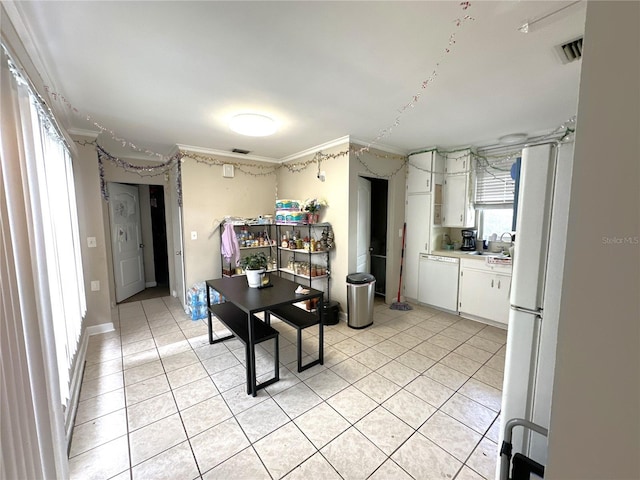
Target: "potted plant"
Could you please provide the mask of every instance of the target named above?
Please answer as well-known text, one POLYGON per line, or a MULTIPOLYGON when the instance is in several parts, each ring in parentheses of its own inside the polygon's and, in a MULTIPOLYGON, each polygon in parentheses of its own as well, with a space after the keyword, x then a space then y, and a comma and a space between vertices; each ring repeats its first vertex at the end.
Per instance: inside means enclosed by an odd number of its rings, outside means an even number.
POLYGON ((266 256, 262 251, 257 253, 250 254, 240 259, 240 265, 245 271, 247 278, 248 286, 252 288, 258 288, 261 284, 261 276, 265 271, 268 264, 268 260, 266 256))
POLYGON ((325 199, 317 198, 310 198, 305 200, 303 204, 303 211, 307 212, 307 223, 312 224, 318 222, 320 210, 324 207, 327 207, 328 205, 325 199))

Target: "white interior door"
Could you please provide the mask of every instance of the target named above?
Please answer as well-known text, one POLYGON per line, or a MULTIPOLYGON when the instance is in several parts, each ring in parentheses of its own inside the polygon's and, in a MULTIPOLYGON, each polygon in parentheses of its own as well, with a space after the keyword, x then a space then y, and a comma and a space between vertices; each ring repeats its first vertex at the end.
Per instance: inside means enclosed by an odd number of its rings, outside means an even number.
POLYGON ((120 302, 143 290, 145 286, 143 250, 141 230, 138 187, 134 186, 115 183, 108 183, 111 235, 116 296, 116 302, 120 302))
POLYGON ((367 179, 362 177, 358 177, 358 197, 357 236, 357 260, 356 271, 369 273, 369 251, 371 231, 371 182, 367 179))

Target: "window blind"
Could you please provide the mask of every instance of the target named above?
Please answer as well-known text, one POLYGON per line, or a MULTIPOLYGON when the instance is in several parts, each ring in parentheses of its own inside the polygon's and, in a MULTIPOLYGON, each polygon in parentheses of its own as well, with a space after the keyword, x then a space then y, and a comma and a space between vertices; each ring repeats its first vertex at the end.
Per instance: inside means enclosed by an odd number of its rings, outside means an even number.
POLYGON ((37 225, 37 235, 43 242, 34 246, 34 271, 38 280, 37 291, 42 300, 38 302, 45 342, 55 347, 61 405, 66 406, 69 399, 70 373, 79 343, 83 318, 87 311, 82 263, 76 198, 71 155, 62 135, 55 126, 55 120, 42 104, 40 99, 16 65, 9 57, 3 46, 2 67, 11 73, 7 92, 17 99, 17 110, 13 121, 20 124, 19 136, 12 140, 20 142, 24 153, 25 170, 30 173, 24 180, 32 207, 29 219, 37 225))
POLYGON ((515 180, 511 178, 511 166, 514 160, 490 164, 485 160, 479 160, 476 164, 476 183, 475 204, 481 206, 513 204, 515 191, 515 180))

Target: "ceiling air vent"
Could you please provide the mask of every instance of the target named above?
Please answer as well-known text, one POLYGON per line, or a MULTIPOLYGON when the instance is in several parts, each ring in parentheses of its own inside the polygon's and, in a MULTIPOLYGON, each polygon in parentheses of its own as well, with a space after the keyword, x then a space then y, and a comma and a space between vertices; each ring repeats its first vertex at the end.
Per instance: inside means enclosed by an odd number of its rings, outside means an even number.
POLYGON ((582 59, 583 36, 574 40, 565 43, 556 47, 561 60, 563 64, 571 63, 571 62, 582 59))
POLYGON ((236 153, 246 155, 250 153, 250 151, 248 150, 236 148, 235 148, 231 151, 234 153, 236 153))

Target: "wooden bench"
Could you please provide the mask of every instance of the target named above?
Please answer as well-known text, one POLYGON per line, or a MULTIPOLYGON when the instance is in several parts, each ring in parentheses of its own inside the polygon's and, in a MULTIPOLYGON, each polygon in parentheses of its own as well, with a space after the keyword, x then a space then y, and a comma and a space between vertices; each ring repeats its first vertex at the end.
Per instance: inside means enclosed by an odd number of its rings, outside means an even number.
MULTIPOLYGON (((249 394, 252 375, 255 375, 250 360, 250 347, 247 314, 231 302, 214 305, 210 305, 208 311, 208 325, 209 343, 214 344, 234 337, 241 341, 245 346, 247 377, 247 389, 249 394), (220 322, 224 324, 231 333, 231 335, 214 339, 212 327, 212 315, 214 315, 220 322)), ((253 327, 254 345, 270 339, 275 339, 274 364, 274 377, 266 381, 256 385, 256 390, 267 386, 279 380, 279 343, 278 338, 279 332, 269 325, 263 322, 253 314, 251 320, 253 327)))
POLYGON ((298 373, 318 364, 323 364, 323 326, 320 320, 320 313, 314 314, 294 305, 284 305, 265 312, 265 320, 267 324, 270 323, 270 314, 272 314, 297 330, 297 355, 298 373), (319 325, 319 335, 318 358, 302 366, 302 330, 316 324, 319 325))

